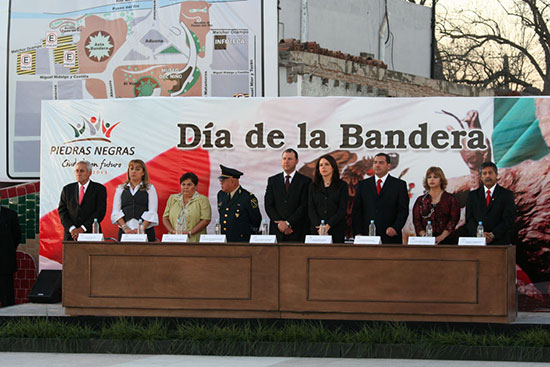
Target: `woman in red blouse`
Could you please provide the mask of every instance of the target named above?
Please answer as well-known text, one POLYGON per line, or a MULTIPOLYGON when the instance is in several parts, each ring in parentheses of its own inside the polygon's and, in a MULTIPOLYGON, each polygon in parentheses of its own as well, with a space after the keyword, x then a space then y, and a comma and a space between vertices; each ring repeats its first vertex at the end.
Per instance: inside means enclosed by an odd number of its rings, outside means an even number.
POLYGON ((453 235, 457 224, 460 218, 460 208, 457 199, 451 194, 445 191, 447 184, 447 180, 441 168, 439 167, 431 167, 427 170, 423 185, 426 191, 425 194, 417 198, 413 208, 413 222, 417 236, 424 236, 427 222, 431 221, 433 228, 433 234, 436 238, 436 243, 456 244, 456 239, 453 235))

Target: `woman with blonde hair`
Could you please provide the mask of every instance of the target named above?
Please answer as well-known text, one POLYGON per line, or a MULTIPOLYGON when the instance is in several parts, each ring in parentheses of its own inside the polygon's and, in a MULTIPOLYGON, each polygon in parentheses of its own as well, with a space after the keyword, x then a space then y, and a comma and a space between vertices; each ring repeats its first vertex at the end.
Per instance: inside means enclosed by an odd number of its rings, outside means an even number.
POLYGON ((423 184, 426 191, 422 196, 418 197, 413 207, 413 222, 417 236, 425 236, 427 221, 431 221, 433 230, 433 236, 436 237, 436 243, 456 244, 456 239, 454 235, 455 228, 460 218, 460 208, 456 198, 445 190, 447 186, 447 180, 444 173, 440 167, 429 167, 426 173, 423 184))
POLYGON ((159 223, 157 211, 158 207, 158 196, 155 188, 149 181, 149 175, 145 164, 142 160, 134 159, 128 163, 127 178, 124 183, 118 186, 115 192, 111 217, 112 223, 119 226, 118 239, 120 239, 123 233, 138 233, 139 220, 141 219, 149 242, 155 241, 155 232, 154 227, 159 223))

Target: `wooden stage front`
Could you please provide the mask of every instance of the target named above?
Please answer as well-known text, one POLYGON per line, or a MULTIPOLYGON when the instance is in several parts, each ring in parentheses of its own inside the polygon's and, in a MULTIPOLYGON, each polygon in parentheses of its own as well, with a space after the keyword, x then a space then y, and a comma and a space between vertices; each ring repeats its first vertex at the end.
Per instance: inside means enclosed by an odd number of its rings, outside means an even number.
POLYGON ((88 243, 64 242, 63 265, 63 304, 68 315, 248 318, 440 321, 479 322, 512 322, 516 316, 515 269, 515 246, 468 247, 464 246, 357 245, 325 245, 279 244, 275 245, 231 244, 88 243))

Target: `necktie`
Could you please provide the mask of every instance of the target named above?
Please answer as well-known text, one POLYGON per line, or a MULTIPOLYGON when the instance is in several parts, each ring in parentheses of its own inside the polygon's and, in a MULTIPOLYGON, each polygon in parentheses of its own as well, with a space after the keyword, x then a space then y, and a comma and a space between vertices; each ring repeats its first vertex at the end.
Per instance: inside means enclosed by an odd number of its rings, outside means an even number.
POLYGON ((379 195, 381 191, 381 186, 382 180, 380 179, 378 179, 376 188, 377 190, 377 194, 379 195))
POLYGON ((290 184, 290 175, 286 175, 285 184, 285 189, 288 194, 288 192, 290 184))
POLYGON ((85 191, 84 186, 80 186, 79 201, 79 205, 81 204, 84 196, 85 191))
POLYGON ((491 200, 491 191, 489 190, 487 192, 486 201, 486 205, 488 208, 491 200))

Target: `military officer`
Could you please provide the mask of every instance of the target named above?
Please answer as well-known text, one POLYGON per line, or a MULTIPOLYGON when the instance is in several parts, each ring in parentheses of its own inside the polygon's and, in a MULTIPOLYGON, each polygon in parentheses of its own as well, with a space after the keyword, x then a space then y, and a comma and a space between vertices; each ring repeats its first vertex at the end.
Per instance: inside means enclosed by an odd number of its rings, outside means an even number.
POLYGON ((235 169, 220 165, 221 173, 219 177, 221 188, 217 195, 218 207, 222 234, 226 234, 228 242, 248 242, 251 234, 257 232, 261 221, 261 214, 259 210, 258 201, 255 195, 240 186, 239 179, 243 173, 235 169))

